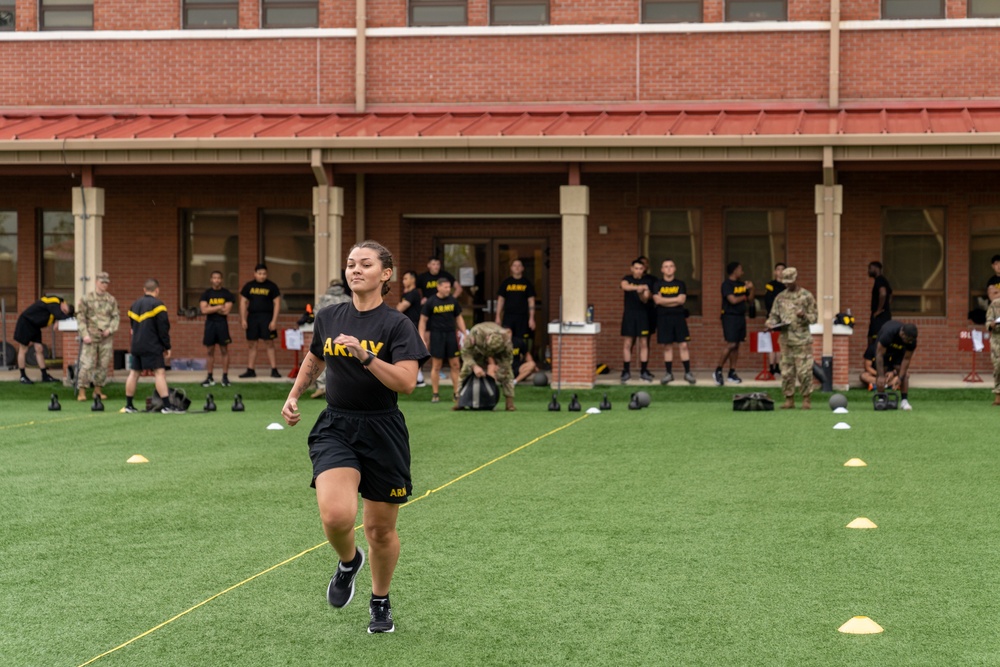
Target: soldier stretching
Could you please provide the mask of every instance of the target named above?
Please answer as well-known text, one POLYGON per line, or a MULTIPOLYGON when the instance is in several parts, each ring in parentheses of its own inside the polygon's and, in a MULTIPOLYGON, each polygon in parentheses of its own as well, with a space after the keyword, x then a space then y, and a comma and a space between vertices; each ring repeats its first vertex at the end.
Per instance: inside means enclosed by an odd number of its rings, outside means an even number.
MULTIPOLYGON (((481 378, 488 374, 495 379, 501 387, 505 398, 507 411, 514 411, 514 375, 512 365, 513 357, 512 330, 491 322, 485 322, 474 325, 469 331, 461 348, 462 366, 460 372, 460 384, 471 374, 481 378)), ((456 403, 455 410, 460 409, 456 403)))
POLYGON ((93 396, 108 399, 101 391, 107 380, 107 370, 113 359, 113 337, 120 325, 120 317, 116 299, 107 291, 110 280, 108 273, 102 272, 96 275, 95 291, 87 294, 80 300, 77 310, 78 326, 81 338, 80 363, 78 378, 78 401, 87 401, 86 388, 92 382, 94 386, 93 396))
POLYGON ((811 409, 811 394, 813 386, 812 369, 813 361, 811 336, 809 326, 817 322, 818 316, 816 301, 811 293, 797 284, 797 269, 788 266, 781 274, 781 280, 786 289, 775 297, 771 312, 766 322, 768 329, 780 329, 780 370, 785 401, 781 409, 795 408, 795 388, 798 383, 802 399, 802 410, 811 409))

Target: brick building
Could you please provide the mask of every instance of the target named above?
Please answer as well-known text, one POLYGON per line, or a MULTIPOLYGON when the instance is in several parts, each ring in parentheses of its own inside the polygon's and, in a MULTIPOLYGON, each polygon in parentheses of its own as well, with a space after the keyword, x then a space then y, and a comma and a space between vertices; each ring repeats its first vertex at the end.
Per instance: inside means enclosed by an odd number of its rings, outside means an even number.
MULTIPOLYGON (((844 382, 859 369, 870 299, 869 261, 880 260, 895 290, 894 315, 921 325, 921 346, 913 370, 964 373, 971 361, 957 342, 992 273, 988 258, 1000 250, 1000 58, 1000 4, 992 0, 366 0, 78 0, 0 0, 0 52, 8 74, 0 91, 0 293, 8 307, 6 339, 11 340, 14 314, 44 292, 77 298, 98 270, 113 274, 112 291, 125 306, 141 293, 141 280, 157 276, 172 317, 176 356, 199 357, 203 322, 177 313, 195 304, 213 269, 223 270, 231 290, 245 282, 263 258, 286 296, 282 326, 291 325, 341 265, 356 238, 375 237, 395 251, 399 269, 420 269, 434 253, 466 284, 466 305, 486 319, 510 258, 523 258, 539 289, 540 323, 563 317, 563 379, 587 384, 597 361, 620 366, 621 278, 637 255, 676 259, 691 293, 692 363, 701 372, 713 368, 721 346, 719 286, 726 262, 739 259, 760 288, 779 259, 799 268, 802 283, 820 299, 824 333, 816 342, 844 382), (850 307, 860 322, 855 336, 834 336, 831 317, 850 307), (600 327, 581 325, 591 303, 600 327)), ((537 342, 543 350, 561 338, 540 329, 537 342)), ((234 369, 245 361, 246 344, 236 340, 234 369)), ((741 368, 752 372, 759 363, 744 352, 741 368)), ((128 347, 124 330, 115 347, 128 347)))

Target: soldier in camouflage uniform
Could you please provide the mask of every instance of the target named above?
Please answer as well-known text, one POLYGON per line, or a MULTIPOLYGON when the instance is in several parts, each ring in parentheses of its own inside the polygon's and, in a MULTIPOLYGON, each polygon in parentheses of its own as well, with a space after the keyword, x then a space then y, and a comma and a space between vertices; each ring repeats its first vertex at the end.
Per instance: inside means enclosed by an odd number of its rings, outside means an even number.
POLYGON ((87 401, 86 388, 92 381, 94 385, 94 395, 106 399, 101 389, 107 382, 107 370, 113 359, 113 337, 119 326, 120 317, 116 300, 108 291, 110 279, 106 271, 97 275, 95 283, 95 291, 87 294, 80 300, 76 314, 81 342, 77 401, 87 401))
POLYGON ((803 398, 802 409, 807 410, 811 408, 812 376, 813 357, 812 352, 812 337, 808 327, 818 321, 817 305, 814 296, 807 290, 797 285, 797 269, 788 266, 781 274, 781 281, 787 288, 775 297, 771 312, 766 323, 768 329, 780 328, 779 342, 781 349, 780 369, 782 381, 782 390, 786 399, 781 409, 795 408, 794 398, 797 382, 803 398))
POLYGON ((990 305, 987 310, 986 317, 986 326, 991 336, 990 340, 991 346, 991 357, 994 373, 994 386, 993 390, 994 396, 993 406, 1000 405, 1000 340, 997 339, 1000 334, 1000 325, 997 321, 1000 316, 1000 299, 995 299, 990 305))
POLYGON ((484 322, 475 325, 468 331, 461 349, 462 365, 459 376, 462 382, 470 373, 480 377, 488 374, 495 379, 501 387, 506 400, 506 411, 514 411, 514 375, 512 367, 513 353, 511 330, 493 322, 484 322))

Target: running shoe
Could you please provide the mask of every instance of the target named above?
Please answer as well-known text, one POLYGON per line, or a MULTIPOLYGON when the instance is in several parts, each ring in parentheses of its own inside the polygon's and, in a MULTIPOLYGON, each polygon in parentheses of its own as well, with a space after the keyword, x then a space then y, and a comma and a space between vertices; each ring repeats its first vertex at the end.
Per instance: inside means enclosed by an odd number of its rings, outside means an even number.
POLYGON ((627 382, 631 379, 631 375, 629 371, 622 371, 621 376, 621 383, 625 383, 627 382))
POLYGON ((900 401, 899 409, 907 411, 911 411, 912 407, 908 400, 909 399, 902 399, 901 403, 900 401))
POLYGON ((44 383, 56 383, 61 381, 48 374, 44 374, 41 381, 44 383))
POLYGON ((26 376, 21 376, 19 380, 20 383, 22 384, 31 385, 35 383, 26 376))
POLYGON ((160 414, 183 414, 187 411, 169 406, 165 406, 160 409, 160 414))
POLYGON ((230 381, 226 375, 223 375, 221 383, 221 386, 226 387, 232 386, 230 381))
POLYGON ((383 633, 391 633, 395 631, 390 602, 387 597, 384 599, 370 601, 370 615, 371 619, 368 629, 368 634, 383 633))
POLYGON ((724 382, 722 372, 718 370, 713 372, 713 377, 714 381, 717 386, 723 386, 724 382))
POLYGON ((730 370, 727 379, 726 377, 727 382, 734 384, 738 384, 743 383, 741 379, 734 371, 730 370))
POLYGON ((281 378, 282 376, 280 372, 276 368, 272 368, 271 370, 270 377, 273 378, 281 378))
POLYGON ((335 608, 341 608, 347 605, 353 598, 355 591, 355 580, 365 561, 364 551, 360 547, 356 547, 356 554, 354 559, 348 567, 342 562, 338 562, 337 568, 328 585, 327 596, 328 603, 335 608))
POLYGON ((138 409, 133 406, 126 406, 121 410, 125 413, 133 414, 134 413, 139 413, 138 409))
POLYGON ((208 376, 201 384, 202 387, 208 387, 215 386, 216 383, 212 376, 208 376))
POLYGON ((651 382, 654 380, 654 376, 648 371, 641 371, 640 375, 640 379, 646 382, 651 382))
POLYGON ((254 369, 246 369, 248 370, 238 376, 240 378, 252 378, 256 377, 256 373, 254 369))
POLYGON ((661 379, 660 384, 665 385, 675 380, 673 374, 668 372, 661 379))
POLYGON ((440 398, 438 393, 433 393, 431 401, 432 403, 436 403, 440 402, 440 398))
POLYGON ((696 378, 692 372, 689 371, 684 374, 684 380, 688 382, 689 384, 693 385, 697 382, 696 378))

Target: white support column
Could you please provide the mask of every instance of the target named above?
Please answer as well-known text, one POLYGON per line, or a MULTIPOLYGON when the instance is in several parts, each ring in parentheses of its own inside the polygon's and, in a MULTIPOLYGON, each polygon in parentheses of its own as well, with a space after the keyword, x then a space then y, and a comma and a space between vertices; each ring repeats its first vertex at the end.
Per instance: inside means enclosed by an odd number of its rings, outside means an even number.
POLYGON ((560 212, 562 216, 561 235, 562 251, 562 318, 564 322, 585 322, 587 306, 587 283, 581 276, 587 276, 587 226, 589 214, 589 190, 588 186, 571 185, 560 187, 560 212))
POLYGON ((103 218, 105 213, 104 189, 92 187, 72 188, 72 210, 74 217, 74 274, 76 278, 73 301, 75 306, 92 287, 96 274, 102 271, 103 218))
POLYGON ((313 213, 315 221, 315 279, 316 299, 325 292, 330 280, 341 275, 342 265, 342 230, 344 210, 344 195, 343 188, 323 185, 313 187, 313 213))

